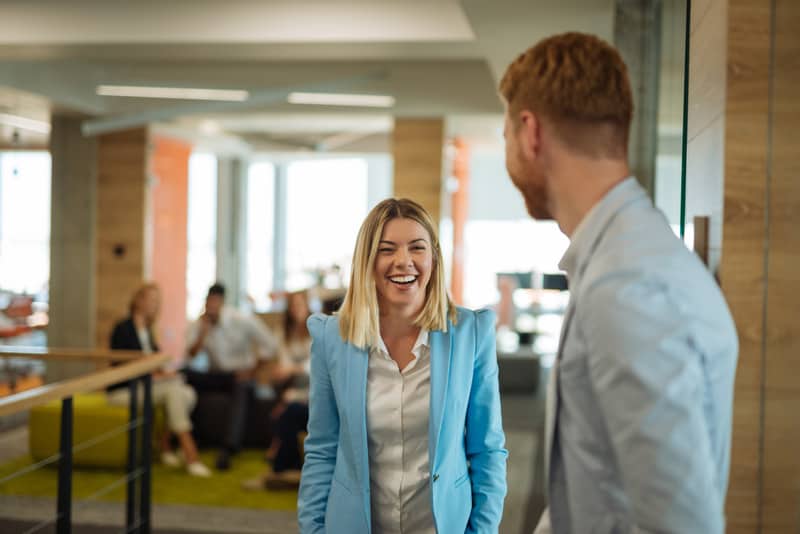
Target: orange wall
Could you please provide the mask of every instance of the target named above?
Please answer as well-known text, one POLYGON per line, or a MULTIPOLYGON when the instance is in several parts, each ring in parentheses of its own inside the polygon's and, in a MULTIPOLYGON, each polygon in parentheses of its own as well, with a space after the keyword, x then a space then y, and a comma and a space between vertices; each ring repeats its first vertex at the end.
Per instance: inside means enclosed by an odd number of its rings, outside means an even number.
POLYGON ((186 303, 186 269, 188 242, 187 232, 188 204, 188 166, 191 146, 175 140, 154 136, 151 141, 152 149, 150 163, 151 177, 155 180, 151 188, 152 224, 151 230, 152 244, 150 255, 150 278, 162 288, 162 305, 158 336, 162 351, 175 357, 183 356, 187 322, 185 309, 186 303))
POLYGON ((451 296, 458 305, 463 305, 464 265, 464 232, 468 216, 469 196, 469 161, 470 155, 469 144, 457 137, 453 142, 456 152, 453 163, 452 174, 458 182, 458 189, 451 195, 451 211, 453 227, 453 254, 451 284, 451 296))

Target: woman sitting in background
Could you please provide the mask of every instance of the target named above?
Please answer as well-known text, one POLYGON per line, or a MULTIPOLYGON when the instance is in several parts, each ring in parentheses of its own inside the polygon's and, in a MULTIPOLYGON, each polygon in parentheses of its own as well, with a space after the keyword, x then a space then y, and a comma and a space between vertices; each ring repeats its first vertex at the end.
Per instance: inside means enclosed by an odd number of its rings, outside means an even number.
MULTIPOLYGON (((192 436, 190 414, 196 402, 196 395, 193 389, 184 383, 181 377, 173 371, 169 372, 162 371, 153 374, 152 397, 154 404, 165 404, 167 427, 177 436, 186 464, 187 473, 194 476, 207 477, 211 475, 211 471, 199 459, 196 445, 192 436)), ((125 350, 140 351, 144 354, 159 352, 158 346, 153 335, 153 326, 158 316, 160 305, 160 291, 157 285, 151 283, 142 286, 133 295, 130 305, 130 317, 116 324, 111 337, 110 346, 111 350, 125 350)), ((109 404, 128 406, 130 402, 130 394, 128 383, 123 382, 112 385, 107 389, 109 404)), ((164 464, 171 467, 180 467, 182 459, 171 449, 169 433, 165 433, 163 438, 161 459, 164 464)), ((139 393, 138 398, 141 403, 143 394, 139 393)))
POLYGON ((272 463, 272 471, 254 479, 245 481, 242 486, 248 489, 280 488, 295 487, 299 485, 302 460, 298 438, 301 432, 305 432, 308 419, 308 375, 311 339, 306 326, 306 321, 310 315, 309 299, 306 291, 288 293, 285 318, 278 363, 272 374, 272 381, 276 391, 278 401, 272 412, 270 421, 272 438, 266 459, 272 463))

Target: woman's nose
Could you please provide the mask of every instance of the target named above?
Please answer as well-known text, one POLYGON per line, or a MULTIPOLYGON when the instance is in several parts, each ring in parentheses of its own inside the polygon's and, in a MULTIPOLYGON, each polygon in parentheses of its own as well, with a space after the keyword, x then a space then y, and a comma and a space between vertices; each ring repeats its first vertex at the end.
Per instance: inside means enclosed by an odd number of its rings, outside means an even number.
POLYGON ((394 262, 396 266, 401 266, 405 267, 411 264, 411 256, 407 250, 403 249, 399 249, 396 253, 394 257, 394 262))

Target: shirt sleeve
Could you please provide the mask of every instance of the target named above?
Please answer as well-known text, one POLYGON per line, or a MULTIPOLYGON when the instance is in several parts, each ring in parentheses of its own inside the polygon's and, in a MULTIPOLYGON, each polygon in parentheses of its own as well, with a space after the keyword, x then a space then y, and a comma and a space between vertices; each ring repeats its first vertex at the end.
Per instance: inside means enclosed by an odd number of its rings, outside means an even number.
POLYGON ((663 281, 642 279, 629 274, 607 277, 586 289, 578 309, 590 353, 589 364, 590 379, 614 449, 614 460, 620 473, 625 493, 630 499, 634 522, 639 531, 672 533, 695 532, 722 534, 724 527, 724 506, 715 475, 716 463, 712 450, 710 422, 704 415, 705 396, 704 357, 693 337, 690 320, 678 304, 680 300, 663 281))
POLYGON ((191 323, 187 329, 186 334, 186 344, 185 351, 188 356, 189 349, 194 345, 199 335, 199 321, 196 320, 191 323))
POLYGON ((252 315, 249 319, 249 328, 251 336, 257 348, 257 355, 259 359, 273 359, 277 357, 279 346, 275 337, 261 320, 252 315))

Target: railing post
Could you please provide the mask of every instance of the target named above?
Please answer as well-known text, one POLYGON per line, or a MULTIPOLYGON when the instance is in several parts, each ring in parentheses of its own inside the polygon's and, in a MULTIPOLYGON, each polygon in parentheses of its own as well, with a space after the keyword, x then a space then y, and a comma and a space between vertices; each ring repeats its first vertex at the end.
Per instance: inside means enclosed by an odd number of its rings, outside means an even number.
POLYGON ((137 453, 136 455, 137 443, 136 437, 137 435, 136 424, 138 408, 138 381, 134 378, 129 381, 129 421, 130 425, 128 435, 128 450, 127 473, 130 478, 127 483, 126 500, 126 533, 138 532, 136 513, 136 477, 132 476, 137 469, 137 453))
POLYGON ((71 534, 71 505, 72 471, 73 409, 73 397, 67 397, 62 400, 60 432, 60 447, 58 481, 57 514, 56 530, 57 534, 71 534))
POLYGON ((148 373, 142 379, 144 387, 144 396, 142 420, 143 420, 142 434, 141 467, 142 475, 140 489, 140 512, 139 517, 141 534, 150 534, 151 530, 151 470, 152 440, 152 431, 154 415, 152 401, 152 376, 148 373))

